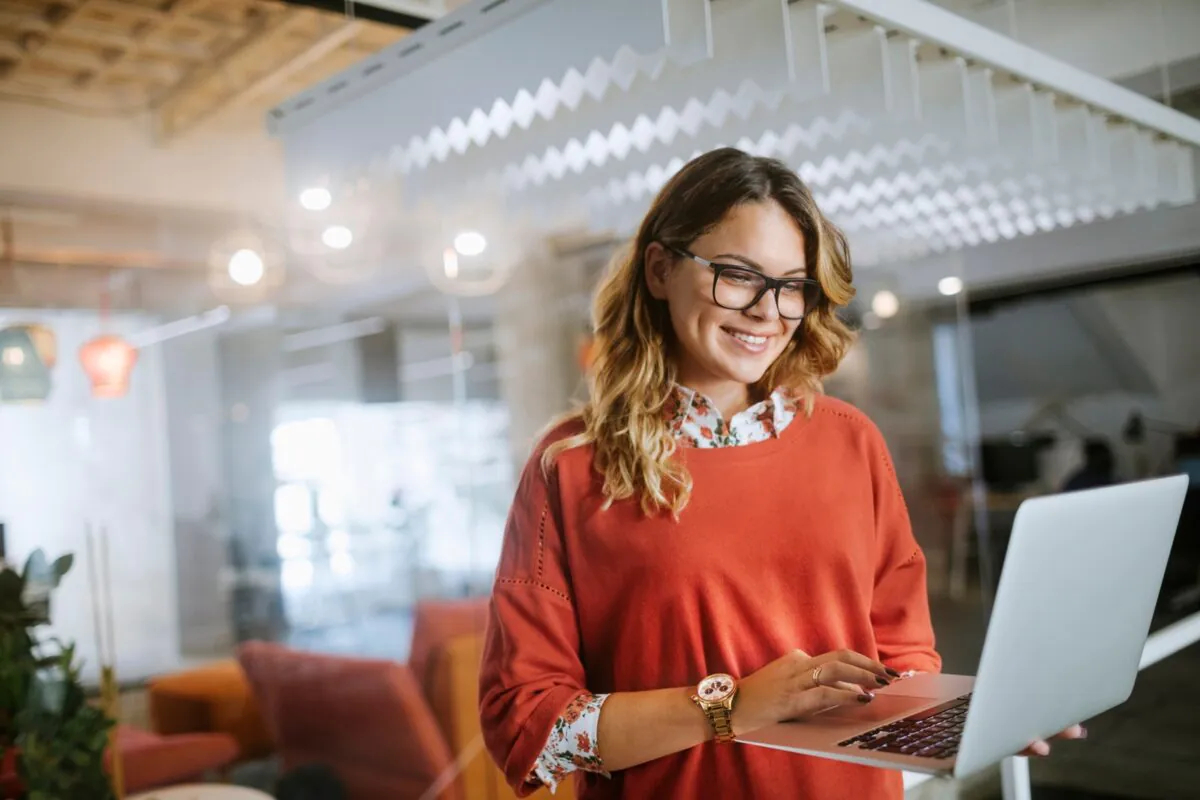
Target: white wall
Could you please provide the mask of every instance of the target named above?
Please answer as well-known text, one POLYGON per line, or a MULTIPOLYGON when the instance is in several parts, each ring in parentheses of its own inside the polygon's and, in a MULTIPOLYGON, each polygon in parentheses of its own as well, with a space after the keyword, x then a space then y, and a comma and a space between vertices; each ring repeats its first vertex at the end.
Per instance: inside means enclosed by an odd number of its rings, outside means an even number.
MULTIPOLYGON (((53 374, 54 389, 48 401, 40 405, 0 405, 0 518, 6 522, 11 560, 21 563, 34 548, 42 547, 50 558, 69 552, 76 555, 76 566, 53 597, 51 634, 76 643, 86 679, 94 679, 97 669, 92 605, 88 583, 85 524, 108 526, 118 678, 135 679, 178 664, 179 639, 161 355, 155 347, 141 353, 128 395, 122 399, 94 400, 77 357, 78 348, 101 330, 93 313, 0 312, 0 324, 34 320, 49 325, 57 335, 59 359, 53 374)), ((109 330, 130 334, 150 324, 136 315, 111 319, 109 330)))
POLYGON ((164 146, 155 144, 150 118, 143 114, 114 118, 91 118, 56 110, 13 103, 0 103, 0 189, 184 208, 208 208, 262 213, 278 209, 285 188, 280 144, 262 131, 200 131, 164 146))

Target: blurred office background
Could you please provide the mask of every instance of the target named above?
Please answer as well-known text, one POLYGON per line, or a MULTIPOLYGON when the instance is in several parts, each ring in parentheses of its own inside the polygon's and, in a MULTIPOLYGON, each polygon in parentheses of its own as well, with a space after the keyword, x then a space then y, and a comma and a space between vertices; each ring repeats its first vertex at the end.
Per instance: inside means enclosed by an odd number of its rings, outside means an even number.
MULTIPOLYGON (((675 0, 612 3, 305 0, 0 0, 0 556, 18 565, 37 547, 81 560, 53 599, 53 633, 77 643, 87 684, 99 681, 95 603, 85 570, 88 531, 104 531, 109 548, 115 660, 127 726, 163 740, 196 732, 231 737, 237 748, 212 771, 269 793, 295 742, 371 763, 406 796, 507 797, 478 748, 473 679, 479 630, 515 479, 541 426, 585 395, 591 289, 659 184, 695 150, 729 142, 788 159, 809 181, 858 254, 858 298, 846 312, 861 338, 826 390, 863 408, 884 430, 930 570, 929 591, 947 671, 974 670, 1014 511, 1026 496, 1185 471, 1193 484, 1155 616, 1158 632, 1200 611, 1200 206, 1196 202, 1200 132, 1200 4, 1189 0, 946 0, 899 3, 880 20, 855 3, 675 0), (336 686, 340 659, 383 659, 408 671, 397 693, 320 721, 335 729, 319 735, 278 714, 271 673, 312 656, 336 686), (731 45, 781 28, 788 39, 731 57, 731 45), (398 741, 382 745, 354 722, 374 714, 398 741), (235 656, 244 641, 281 644, 249 666, 235 656), (786 84, 774 99, 754 81, 786 84), (524 54, 484 67, 504 49, 524 54)), ((1091 724, 1091 737, 1031 766, 1035 797, 1200 798, 1200 704, 1191 699, 1200 650, 1191 644, 1143 672, 1131 701, 1091 724)), ((913 787, 912 796, 1001 796, 998 775, 913 787)))

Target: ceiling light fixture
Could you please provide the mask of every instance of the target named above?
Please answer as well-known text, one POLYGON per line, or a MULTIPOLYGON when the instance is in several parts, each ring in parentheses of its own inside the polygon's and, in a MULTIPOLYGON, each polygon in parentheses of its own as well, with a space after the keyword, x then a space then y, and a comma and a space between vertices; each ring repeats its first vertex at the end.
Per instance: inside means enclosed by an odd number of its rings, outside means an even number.
POLYGON ((959 277, 953 276, 948 276, 940 279, 937 285, 938 290, 942 295, 949 296, 953 296, 959 294, 963 288, 963 282, 959 277))
POLYGON ((299 202, 304 209, 311 211, 320 211, 329 208, 332 202, 332 196, 328 189, 321 187, 311 187, 302 191, 299 196, 299 202))
POLYGON ((871 306, 873 312, 881 319, 888 319, 896 315, 899 309, 899 301, 895 293, 889 290, 881 290, 874 295, 871 306))
POLYGON ((265 273, 265 266, 262 256, 254 250, 247 248, 243 248, 235 251, 230 257, 228 265, 228 272, 231 280, 241 286, 252 286, 261 281, 265 273))
POLYGON ((487 246, 486 238, 480 233, 475 231, 463 231, 454 237, 454 248, 458 254, 470 257, 482 254, 485 250, 487 246))
POLYGON ((343 250, 349 247, 353 240, 353 235, 349 228, 341 225, 334 225, 325 229, 322 235, 322 241, 327 247, 338 250, 343 250))

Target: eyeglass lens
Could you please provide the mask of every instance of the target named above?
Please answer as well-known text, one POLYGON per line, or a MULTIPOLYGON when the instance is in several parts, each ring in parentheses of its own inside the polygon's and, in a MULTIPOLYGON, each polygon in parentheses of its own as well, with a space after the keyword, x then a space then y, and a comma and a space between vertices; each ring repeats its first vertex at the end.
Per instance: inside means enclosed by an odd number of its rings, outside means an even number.
MULTIPOLYGON (((763 276, 753 271, 734 268, 722 268, 714 284, 714 300, 718 305, 733 310, 743 310, 755 304, 759 300, 765 286, 763 276)), ((786 318, 798 319, 804 316, 806 310, 816 304, 818 288, 815 284, 799 281, 785 283, 779 290, 777 296, 780 315, 786 318)))

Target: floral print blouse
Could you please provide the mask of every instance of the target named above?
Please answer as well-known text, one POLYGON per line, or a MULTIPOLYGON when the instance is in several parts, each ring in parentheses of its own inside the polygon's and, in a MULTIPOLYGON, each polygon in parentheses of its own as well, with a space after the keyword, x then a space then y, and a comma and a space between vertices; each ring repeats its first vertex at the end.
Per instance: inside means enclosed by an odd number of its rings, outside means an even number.
MULTIPOLYGON (((798 404, 788 393, 778 389, 764 400, 725 420, 707 397, 686 387, 675 385, 666 410, 673 431, 685 447, 708 448, 745 445, 778 437, 797 414, 798 404)), ((597 741, 598 719, 607 695, 584 694, 573 701, 557 721, 528 778, 528 783, 544 785, 555 791, 559 783, 578 769, 607 775, 598 754, 597 741)))

